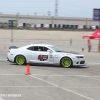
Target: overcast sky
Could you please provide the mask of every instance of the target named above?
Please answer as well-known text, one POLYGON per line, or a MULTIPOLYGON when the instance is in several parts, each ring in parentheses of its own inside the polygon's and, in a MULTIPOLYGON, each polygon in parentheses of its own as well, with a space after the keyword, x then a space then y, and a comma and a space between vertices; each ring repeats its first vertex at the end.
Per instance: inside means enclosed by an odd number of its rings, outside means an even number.
MULTIPOLYGON (((10 13, 17 14, 15 13, 25 14, 34 15, 34 13, 37 13, 37 15, 43 15, 47 16, 48 15, 48 11, 50 11, 52 16, 56 15, 55 14, 55 1, 57 0, 0 0, 0 12, 5 13, 10 13)), ((92 19, 93 15, 93 8, 100 8, 100 0, 58 0, 58 16, 75 17, 91 17, 92 19)))

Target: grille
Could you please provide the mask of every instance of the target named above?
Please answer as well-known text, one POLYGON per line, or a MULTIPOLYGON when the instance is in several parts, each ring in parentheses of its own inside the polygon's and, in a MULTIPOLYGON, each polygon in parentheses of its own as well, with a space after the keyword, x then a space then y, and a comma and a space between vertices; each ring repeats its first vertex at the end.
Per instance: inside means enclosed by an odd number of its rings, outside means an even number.
POLYGON ((85 58, 82 56, 77 56, 77 58, 85 58))
POLYGON ((86 62, 84 61, 80 61, 80 64, 84 64, 86 62))
POLYGON ((80 56, 80 58, 85 58, 82 56, 80 56))

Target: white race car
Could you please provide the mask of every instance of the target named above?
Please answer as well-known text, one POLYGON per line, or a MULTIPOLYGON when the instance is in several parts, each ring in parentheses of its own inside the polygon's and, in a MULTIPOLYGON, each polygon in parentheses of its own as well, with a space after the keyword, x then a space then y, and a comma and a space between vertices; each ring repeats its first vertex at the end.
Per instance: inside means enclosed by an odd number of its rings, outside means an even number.
POLYGON ((21 47, 17 48, 19 47, 13 46, 9 47, 9 51, 7 55, 8 62, 9 61, 15 63, 18 65, 21 65, 30 63, 34 63, 37 64, 35 63, 42 64, 40 63, 45 64, 52 64, 56 65, 56 64, 67 68, 73 66, 85 66, 85 59, 84 55, 74 52, 69 52, 63 51, 57 47, 53 46, 54 45, 42 44, 32 44, 25 46, 21 47))

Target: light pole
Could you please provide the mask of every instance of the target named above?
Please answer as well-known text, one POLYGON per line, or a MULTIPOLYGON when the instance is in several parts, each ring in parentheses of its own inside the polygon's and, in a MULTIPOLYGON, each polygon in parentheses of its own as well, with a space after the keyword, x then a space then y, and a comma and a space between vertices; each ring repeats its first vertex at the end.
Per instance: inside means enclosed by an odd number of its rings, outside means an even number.
POLYGON ((19 13, 17 13, 16 16, 16 20, 11 20, 9 21, 9 25, 11 28, 11 42, 13 42, 13 27, 17 27, 18 19, 19 13))
POLYGON ((13 42, 13 27, 17 27, 17 20, 10 20, 11 22, 10 21, 11 31, 11 42, 13 42))
POLYGON ((58 16, 58 0, 55 0, 55 16, 58 16))
POLYGON ((18 24, 18 18, 19 20, 18 16, 19 18, 19 13, 16 14, 16 20, 18 24))
POLYGON ((49 10, 48 12, 48 16, 51 16, 51 12, 49 10))
POLYGON ((12 25, 11 36, 11 42, 13 42, 13 27, 12 25))

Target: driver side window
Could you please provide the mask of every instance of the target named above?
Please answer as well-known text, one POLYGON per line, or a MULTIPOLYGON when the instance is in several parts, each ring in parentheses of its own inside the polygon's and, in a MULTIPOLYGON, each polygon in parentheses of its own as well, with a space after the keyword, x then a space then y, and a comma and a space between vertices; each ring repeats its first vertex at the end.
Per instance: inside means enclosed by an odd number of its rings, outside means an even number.
POLYGON ((47 52, 47 50, 50 50, 46 47, 40 46, 35 46, 33 47, 34 46, 27 48, 28 50, 35 51, 40 51, 47 52))
POLYGON ((46 47, 38 46, 34 46, 34 51, 41 51, 45 52, 49 49, 46 47))

